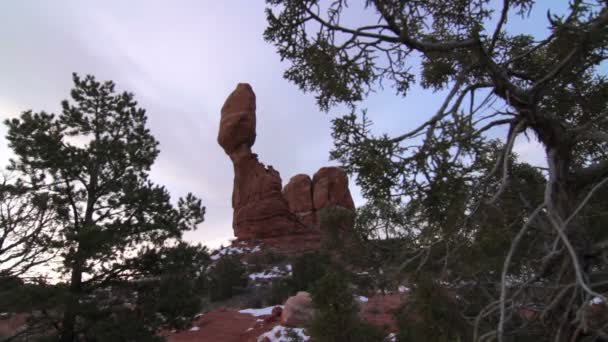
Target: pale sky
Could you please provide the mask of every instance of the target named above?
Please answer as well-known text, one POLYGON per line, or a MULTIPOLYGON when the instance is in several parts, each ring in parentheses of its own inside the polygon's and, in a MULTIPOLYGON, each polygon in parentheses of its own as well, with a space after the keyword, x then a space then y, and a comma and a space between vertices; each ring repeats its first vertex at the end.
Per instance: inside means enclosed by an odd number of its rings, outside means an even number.
MULTIPOLYGON (((114 80, 118 89, 133 92, 140 106, 146 109, 151 131, 160 142, 161 153, 151 172, 153 181, 167 186, 174 198, 191 192, 200 197, 207 208, 206 219, 199 229, 186 235, 187 240, 216 246, 233 237, 231 199, 233 174, 231 162, 216 142, 221 106, 226 97, 240 81, 250 83, 257 95, 257 139, 253 149, 264 163, 280 171, 284 185, 296 173, 312 174, 322 166, 332 164, 327 160, 332 147, 330 120, 345 110, 336 109, 323 114, 316 106, 313 94, 304 94, 281 76, 288 65, 281 62, 273 46, 263 41, 262 34, 265 28, 264 1, 258 0, 187 1, 114 0, 98 1, 64 0, 46 1, 24 0, 0 1, 0 119, 17 116, 24 110, 59 112, 59 101, 68 97, 72 84, 71 73, 92 74, 99 80, 114 80)), ((407 99, 396 98, 391 89, 374 94, 365 104, 378 131, 398 134, 423 122, 439 106, 442 96, 415 88, 407 99)), ((537 164, 545 163, 538 144, 521 139, 514 148, 524 160, 537 164)), ((0 125, 0 165, 6 165, 10 155, 5 138, 6 128, 0 125)), ((539 0, 539 18, 544 18, 547 4, 559 2, 562 9, 566 1, 539 0)), ((365 203, 351 180, 351 189, 357 206, 365 203)), ((525 25, 537 25, 535 30, 542 31, 546 25, 538 21, 525 25)), ((514 23, 512 30, 526 29, 514 23)))

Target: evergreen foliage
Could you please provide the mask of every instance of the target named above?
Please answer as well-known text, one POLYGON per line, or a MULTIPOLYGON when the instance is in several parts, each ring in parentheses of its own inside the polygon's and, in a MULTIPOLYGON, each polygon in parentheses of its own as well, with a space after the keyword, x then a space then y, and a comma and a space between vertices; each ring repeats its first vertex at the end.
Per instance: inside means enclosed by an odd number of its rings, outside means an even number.
POLYGON ((229 257, 221 257, 209 271, 207 277, 207 289, 211 300, 214 301, 223 300, 229 298, 238 293, 241 289, 245 287, 247 283, 247 278, 245 273, 245 269, 242 264, 237 258, 229 257))
POLYGON ((166 189, 151 182, 148 173, 159 152, 158 143, 146 126, 147 118, 144 109, 138 107, 133 94, 127 92, 117 93, 113 81, 99 82, 92 76, 81 77, 73 74, 74 88, 70 91, 71 99, 62 101, 60 114, 26 111, 18 118, 6 120, 8 142, 16 157, 10 161, 9 169, 16 174, 17 181, 25 186, 35 195, 49 196, 49 209, 57 226, 60 244, 55 247, 63 262, 61 270, 68 278, 68 295, 63 306, 63 318, 61 324, 61 342, 73 342, 87 325, 82 319, 83 309, 81 302, 96 289, 132 278, 137 273, 132 260, 137 251, 145 247, 161 247, 171 241, 179 240, 183 232, 194 229, 203 219, 204 210, 199 199, 190 194, 173 205, 166 189))
POLYGON ((308 330, 315 341, 324 342, 364 342, 383 341, 385 333, 361 320, 358 315, 359 311, 359 307, 354 298, 346 277, 340 272, 335 271, 329 272, 316 282, 311 290, 313 305, 316 310, 312 321, 308 330))
POLYGON ((422 276, 418 280, 415 287, 409 296, 407 303, 403 305, 397 316, 399 331, 397 338, 399 342, 408 342, 421 341, 438 342, 471 341, 470 328, 465 319, 461 316, 462 310, 456 298, 455 292, 441 286, 429 277, 422 276))

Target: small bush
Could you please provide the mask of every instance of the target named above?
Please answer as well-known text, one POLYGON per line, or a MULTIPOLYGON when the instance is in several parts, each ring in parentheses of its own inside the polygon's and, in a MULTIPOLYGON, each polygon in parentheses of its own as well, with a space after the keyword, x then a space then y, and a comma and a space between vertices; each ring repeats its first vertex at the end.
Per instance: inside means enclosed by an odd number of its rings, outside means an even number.
POLYGON ((278 254, 271 251, 266 251, 262 253, 257 253, 252 255, 247 258, 247 262, 251 272, 259 272, 263 271, 270 265, 280 262, 284 258, 278 254))
POLYGON ((121 310, 93 323, 84 334, 86 337, 86 341, 95 342, 103 342, 107 341, 120 342, 161 342, 166 340, 162 337, 156 335, 156 331, 144 320, 134 312, 127 310, 121 310))
POLYGON ((359 309, 358 304, 354 301, 353 294, 349 287, 345 276, 339 272, 330 272, 316 282, 312 288, 312 298, 314 307, 317 310, 308 330, 315 341, 322 342, 367 342, 382 341, 384 337, 384 333, 379 329, 361 320, 358 315, 359 309))
POLYGON ((195 279, 186 276, 181 274, 168 274, 162 276, 159 280, 138 286, 137 307, 142 311, 151 314, 161 319, 159 323, 166 327, 182 329, 188 326, 191 320, 196 314, 200 312, 203 306, 200 289, 195 284, 195 279))
POLYGON ((229 298, 236 294, 239 290, 246 286, 247 282, 247 278, 245 274, 245 269, 238 259, 229 257, 222 257, 208 273, 207 287, 210 299, 213 301, 221 300, 229 298))
MULTIPOLYGON (((206 270, 210 267, 211 261, 207 248, 200 245, 190 245, 183 242, 175 246, 163 248, 159 251, 149 250, 139 258, 140 267, 147 277, 134 284, 137 301, 137 309, 159 319, 154 320, 166 327, 175 328, 185 328, 194 316, 201 311, 206 280, 206 270)), ((126 301, 133 301, 132 297, 123 294, 126 301)))

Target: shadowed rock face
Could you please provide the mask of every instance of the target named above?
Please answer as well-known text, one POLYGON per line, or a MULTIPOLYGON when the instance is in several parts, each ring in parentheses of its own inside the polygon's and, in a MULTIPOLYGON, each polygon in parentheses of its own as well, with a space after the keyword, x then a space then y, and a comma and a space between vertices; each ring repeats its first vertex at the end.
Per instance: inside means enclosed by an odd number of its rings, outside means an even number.
POLYGON ((234 211, 233 220, 233 227, 235 235, 239 240, 266 239, 274 244, 280 244, 282 236, 291 238, 282 240, 293 242, 293 236, 301 235, 303 241, 313 241, 320 235, 315 212, 325 207, 335 205, 355 210, 348 186, 348 178, 342 169, 335 167, 323 167, 311 178, 307 175, 301 174, 293 176, 283 190, 280 174, 271 166, 265 166, 251 150, 256 138, 256 97, 250 85, 240 82, 236 88, 228 97, 222 108, 218 142, 232 160, 235 174, 232 201, 234 211))

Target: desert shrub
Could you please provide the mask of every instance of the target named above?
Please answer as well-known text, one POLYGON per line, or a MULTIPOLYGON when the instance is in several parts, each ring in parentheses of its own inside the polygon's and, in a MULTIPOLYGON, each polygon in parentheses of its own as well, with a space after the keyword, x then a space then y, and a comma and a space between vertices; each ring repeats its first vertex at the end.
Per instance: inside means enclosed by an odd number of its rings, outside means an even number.
POLYGON ((462 309, 455 298, 455 295, 451 295, 448 290, 430 277, 419 277, 417 284, 411 294, 407 304, 402 307, 396 315, 399 329, 398 342, 415 342, 419 341, 440 342, 469 341, 471 328, 462 316, 462 309))
MULTIPOLYGON (((137 294, 137 306, 140 311, 149 313, 154 317, 162 317, 159 323, 166 327, 175 328, 184 328, 196 314, 201 312, 206 281, 206 270, 210 267, 211 261, 207 248, 200 245, 192 245, 184 243, 180 243, 175 246, 163 248, 157 251, 149 251, 145 253, 138 259, 143 273, 146 277, 130 285, 133 292, 137 294)), ((133 301, 133 297, 125 299, 133 301)))
POLYGON ((307 253, 293 260, 292 265, 292 276, 288 279, 293 292, 302 291, 309 291, 312 284, 323 277, 331 266, 331 260, 327 255, 319 253, 307 253))
POLYGON ((365 342, 382 341, 384 337, 384 333, 379 329, 361 320, 358 314, 360 308, 353 298, 353 294, 348 285, 347 278, 340 272, 329 272, 315 283, 311 290, 313 305, 317 310, 308 330, 315 341, 324 342, 365 342))
POLYGON ((207 288, 210 299, 213 301, 221 300, 229 298, 236 294, 240 289, 246 286, 247 280, 245 273, 245 269, 238 259, 230 257, 223 257, 217 261, 214 267, 210 269, 207 275, 207 288))
POLYGON ((52 308, 58 306, 62 301, 66 292, 66 287, 62 284, 51 285, 40 279, 36 279, 26 282, 16 277, 2 277, 0 280, 0 312, 30 312, 34 310, 38 310, 52 308))
POLYGON ((295 292, 288 279, 278 279, 273 281, 268 298, 268 305, 278 305, 282 304, 286 301, 288 297, 294 294, 295 292))
POLYGON ((247 261, 250 272, 260 272, 266 269, 270 265, 280 262, 283 258, 282 256, 274 252, 270 251, 266 251, 261 253, 256 253, 248 257, 246 261, 247 261))
POLYGON ((190 278, 181 274, 168 274, 160 277, 160 279, 138 286, 137 293, 137 306, 140 310, 154 315, 159 321, 158 323, 165 327, 181 329, 187 327, 193 317, 203 309, 202 291, 196 284, 196 279, 192 277, 190 278))
POLYGON ((124 308, 115 312, 99 320, 93 321, 92 323, 84 333, 86 341, 93 342, 104 342, 108 341, 119 342, 161 342, 166 340, 162 337, 157 335, 155 330, 148 320, 144 319, 137 313, 124 308))

